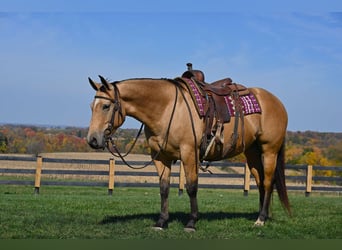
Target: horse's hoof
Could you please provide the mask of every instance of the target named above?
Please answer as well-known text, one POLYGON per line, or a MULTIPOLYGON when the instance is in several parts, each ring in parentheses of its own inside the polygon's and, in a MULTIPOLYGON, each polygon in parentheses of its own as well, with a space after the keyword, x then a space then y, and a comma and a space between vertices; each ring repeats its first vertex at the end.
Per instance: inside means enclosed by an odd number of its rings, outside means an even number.
POLYGON ((255 228, 256 227, 264 226, 265 222, 260 220, 261 219, 257 219, 257 220, 254 224, 255 228))
POLYGON ((197 230, 193 227, 185 227, 184 230, 186 232, 191 233, 196 231, 197 230))
POLYGON ((163 230, 168 228, 168 223, 166 222, 161 222, 159 221, 153 225, 152 228, 153 230, 158 231, 163 231, 163 230))

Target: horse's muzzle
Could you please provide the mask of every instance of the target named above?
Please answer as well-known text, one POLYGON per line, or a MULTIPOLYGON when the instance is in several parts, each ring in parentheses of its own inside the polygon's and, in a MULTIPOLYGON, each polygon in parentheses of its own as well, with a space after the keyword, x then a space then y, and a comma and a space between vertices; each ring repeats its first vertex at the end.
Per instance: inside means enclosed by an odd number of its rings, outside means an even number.
POLYGON ((99 137, 93 136, 89 136, 88 138, 87 136, 87 141, 90 147, 94 149, 104 149, 105 147, 105 141, 103 137, 99 139, 97 138, 99 137))

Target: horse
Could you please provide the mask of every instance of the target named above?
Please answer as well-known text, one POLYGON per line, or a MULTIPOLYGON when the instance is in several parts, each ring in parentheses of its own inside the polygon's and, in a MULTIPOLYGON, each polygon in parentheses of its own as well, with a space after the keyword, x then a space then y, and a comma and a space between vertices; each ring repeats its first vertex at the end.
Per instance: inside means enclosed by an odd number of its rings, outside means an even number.
POLYGON ((262 88, 253 87, 248 89, 257 99, 263 112, 243 116, 243 122, 238 123, 238 128, 233 127, 239 117, 231 117, 231 121, 224 124, 222 135, 225 143, 219 147, 214 146, 206 154, 204 159, 200 159, 200 149, 205 123, 198 113, 188 89, 181 83, 173 79, 135 78, 112 82, 99 75, 100 83, 88 78, 90 84, 96 92, 94 99, 91 105, 92 114, 87 137, 88 144, 95 149, 103 149, 107 146, 108 140, 125 121, 126 116, 132 117, 145 125, 144 130, 148 144, 151 150, 151 156, 159 176, 160 196, 161 205, 159 217, 153 227, 161 230, 167 227, 167 222, 169 218, 168 201, 170 186, 170 176, 172 163, 179 160, 184 168, 186 184, 186 189, 190 202, 190 217, 184 228, 185 231, 196 231, 195 225, 198 220, 198 205, 197 201, 198 183, 198 175, 202 160, 213 161, 229 158, 241 153, 245 155, 248 166, 255 179, 259 193, 259 214, 254 224, 256 226, 262 226, 269 217, 270 200, 275 186, 281 203, 285 210, 290 214, 290 206, 285 183, 284 157, 285 139, 288 119, 286 109, 279 99, 268 91, 262 88), (241 135, 236 140, 236 146, 232 149, 232 133, 235 129, 241 135), (219 153, 217 148, 221 148, 219 153))

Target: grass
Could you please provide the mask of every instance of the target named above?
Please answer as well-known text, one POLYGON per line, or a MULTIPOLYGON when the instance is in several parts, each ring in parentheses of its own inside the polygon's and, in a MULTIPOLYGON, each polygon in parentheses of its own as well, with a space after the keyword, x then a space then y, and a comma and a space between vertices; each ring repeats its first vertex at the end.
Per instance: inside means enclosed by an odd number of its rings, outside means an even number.
POLYGON ((258 195, 256 191, 251 191, 248 197, 244 197, 241 191, 200 189, 198 196, 200 215, 196 233, 186 233, 182 230, 188 218, 189 208, 189 200, 186 194, 178 198, 177 189, 171 189, 169 206, 170 214, 170 220, 168 229, 161 231, 155 231, 150 228, 158 217, 160 206, 159 190, 155 188, 116 188, 112 196, 108 196, 106 188, 96 187, 56 187, 52 186, 42 187, 40 195, 33 195, 33 188, 29 186, 22 186, 0 185, 0 239, 7 239, 342 239, 342 200, 340 196, 314 194, 308 198, 301 193, 289 193, 293 211, 293 216, 289 218, 279 203, 277 195, 273 196, 272 219, 268 221, 264 227, 252 227, 257 217, 258 195))

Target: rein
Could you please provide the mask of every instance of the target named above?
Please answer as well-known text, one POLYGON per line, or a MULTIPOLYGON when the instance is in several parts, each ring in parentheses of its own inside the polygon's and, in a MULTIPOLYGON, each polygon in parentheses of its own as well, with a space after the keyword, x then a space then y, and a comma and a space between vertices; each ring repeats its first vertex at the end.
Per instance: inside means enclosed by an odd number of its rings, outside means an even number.
POLYGON ((106 138, 106 140, 107 146, 106 144, 107 149, 112 153, 113 156, 118 157, 126 157, 129 153, 130 155, 130 153, 134 147, 137 141, 141 134, 143 126, 145 125, 143 124, 141 124, 140 128, 137 134, 133 143, 130 147, 128 151, 123 155, 122 155, 118 152, 116 153, 118 153, 116 156, 114 152, 111 152, 111 150, 109 149, 108 142, 110 141, 114 149, 114 145, 117 152, 118 150, 116 146, 115 145, 113 137, 110 137, 106 138))
POLYGON ((159 146, 159 150, 153 157, 150 161, 139 167, 135 167, 129 164, 124 158, 131 152, 137 141, 137 140, 141 133, 144 124, 142 124, 136 137, 134 142, 128 151, 123 156, 120 152, 115 144, 114 139, 110 136, 112 133, 114 125, 115 113, 119 111, 119 115, 123 116, 122 114, 121 105, 118 98, 119 92, 116 86, 114 85, 115 94, 115 98, 114 100, 110 98, 101 96, 95 96, 95 98, 99 98, 109 100, 115 105, 114 110, 112 114, 111 120, 105 132, 106 147, 113 156, 118 157, 130 168, 135 169, 142 169, 152 164, 155 159, 159 156, 162 151, 166 149, 168 139, 169 135, 170 129, 175 112, 176 106, 178 99, 178 87, 179 86, 175 85, 176 91, 176 95, 170 119, 165 135, 163 142, 161 146, 159 146), (110 146, 111 143, 111 148, 110 146))
MULTIPOLYGON (((181 90, 181 93, 187 107, 191 123, 192 132, 194 137, 194 143, 195 147, 194 147, 196 150, 197 145, 197 141, 195 129, 194 124, 193 115, 191 111, 190 106, 186 98, 185 97, 184 93, 181 90)), ((208 162, 204 168, 199 162, 198 152, 199 151, 195 150, 195 161, 197 167, 199 166, 200 169, 204 172, 210 172, 208 173, 213 174, 208 168, 209 168, 209 164, 208 162)))
MULTIPOLYGON (((154 162, 163 150, 165 150, 168 142, 171 125, 173 120, 178 99, 179 89, 186 104, 189 115, 191 122, 191 126, 194 139, 195 149, 197 145, 197 141, 196 134, 194 124, 193 115, 191 111, 190 106, 181 89, 177 81, 169 79, 166 79, 175 84, 174 85, 176 90, 176 95, 173 107, 168 125, 163 142, 161 146, 159 146, 159 151, 154 155, 150 161, 139 167, 135 167, 129 164, 124 158, 129 155, 134 147, 138 139, 141 134, 144 124, 142 124, 135 139, 133 143, 129 149, 126 153, 122 155, 116 145, 113 138, 111 135, 114 129, 115 117, 117 113, 124 120, 121 104, 119 98, 119 91, 116 85, 113 83, 114 89, 114 99, 104 96, 99 96, 97 95, 93 98, 103 99, 107 100, 114 104, 114 107, 112 115, 107 127, 104 132, 106 147, 107 149, 112 155, 121 159, 125 165, 132 169, 142 169, 148 166, 154 162)), ((195 156, 195 160, 196 166, 200 168, 204 172, 213 173, 208 169, 209 165, 208 163, 206 167, 204 167, 199 164, 198 153, 196 149, 195 156)))

